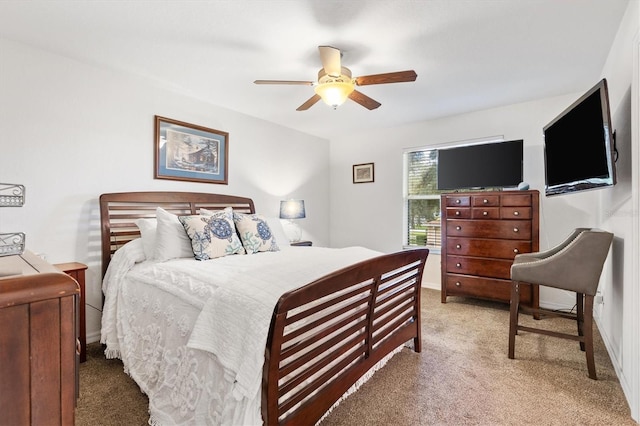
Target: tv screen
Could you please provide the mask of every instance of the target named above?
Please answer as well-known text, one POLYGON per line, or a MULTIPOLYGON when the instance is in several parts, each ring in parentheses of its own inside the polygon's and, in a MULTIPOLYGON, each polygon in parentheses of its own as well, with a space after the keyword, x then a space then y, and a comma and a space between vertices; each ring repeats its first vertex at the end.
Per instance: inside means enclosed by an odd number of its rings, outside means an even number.
POLYGON ((614 185, 616 181, 614 160, 613 141, 606 79, 603 79, 564 111, 544 128, 545 194, 549 196, 605 187, 614 185))
POLYGON ((523 140, 509 141, 472 145, 438 150, 438 172, 437 184, 438 190, 448 190, 471 189, 516 187, 522 181, 523 171, 523 140))

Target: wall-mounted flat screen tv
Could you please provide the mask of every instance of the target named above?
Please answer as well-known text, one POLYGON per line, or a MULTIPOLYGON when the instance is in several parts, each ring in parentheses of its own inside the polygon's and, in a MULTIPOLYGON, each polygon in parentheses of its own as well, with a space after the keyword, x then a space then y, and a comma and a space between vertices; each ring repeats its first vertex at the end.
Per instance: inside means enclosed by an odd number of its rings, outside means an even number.
POLYGON ((611 125, 607 84, 606 79, 603 79, 542 129, 544 133, 545 189, 545 195, 550 196, 611 186, 616 183, 614 155, 614 143, 611 125))
POLYGON ((451 190, 497 188, 516 187, 522 181, 523 171, 523 140, 513 140, 455 147, 438 150, 438 161, 437 186, 438 190, 451 190))

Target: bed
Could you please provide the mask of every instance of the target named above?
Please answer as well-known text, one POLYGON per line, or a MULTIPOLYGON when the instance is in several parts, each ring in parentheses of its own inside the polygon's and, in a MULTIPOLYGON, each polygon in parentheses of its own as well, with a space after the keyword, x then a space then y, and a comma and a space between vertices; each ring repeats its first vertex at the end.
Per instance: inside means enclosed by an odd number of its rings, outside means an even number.
POLYGON ((407 347, 421 352, 420 319, 420 283, 428 252, 427 248, 386 254, 358 247, 339 249, 316 247, 291 247, 278 226, 280 221, 257 216, 252 199, 228 195, 187 192, 126 192, 100 195, 104 308, 101 340, 107 357, 122 359, 125 370, 149 397, 150 424, 316 424, 335 406, 356 389, 397 352, 407 347), (149 233, 141 223, 156 223, 159 228, 165 214, 184 218, 231 210, 240 217, 264 220, 272 234, 272 249, 247 255, 227 255, 204 261, 189 257, 166 260, 149 259, 149 233))

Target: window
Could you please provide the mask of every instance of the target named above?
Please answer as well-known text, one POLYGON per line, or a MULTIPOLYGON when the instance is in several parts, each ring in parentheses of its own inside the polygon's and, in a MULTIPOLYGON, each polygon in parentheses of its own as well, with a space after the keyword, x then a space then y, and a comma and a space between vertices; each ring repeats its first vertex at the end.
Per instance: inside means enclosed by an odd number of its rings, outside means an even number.
POLYGON ((404 151, 404 245, 409 247, 424 246, 439 253, 441 243, 440 204, 440 195, 446 191, 438 191, 437 186, 438 149, 474 144, 503 141, 503 137, 497 136, 469 141, 464 141, 427 148, 420 148, 404 151))
POLYGON ((430 149, 405 152, 405 219, 406 223, 405 246, 426 246, 430 248, 440 249, 440 193, 437 189, 437 149, 430 149))

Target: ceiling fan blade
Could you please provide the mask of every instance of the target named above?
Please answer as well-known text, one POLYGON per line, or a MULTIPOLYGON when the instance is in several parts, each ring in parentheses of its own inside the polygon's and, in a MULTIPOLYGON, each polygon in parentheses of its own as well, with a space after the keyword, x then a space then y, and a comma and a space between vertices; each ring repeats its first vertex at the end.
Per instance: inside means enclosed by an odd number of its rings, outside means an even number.
POLYGON ((299 111, 303 111, 308 109, 320 100, 321 98, 319 95, 315 94, 314 95, 295 110, 299 111))
POLYGON ((408 70, 406 71, 394 72, 388 73, 364 76, 356 77, 355 81, 358 86, 377 84, 397 83, 402 82, 408 82, 415 81, 418 75, 412 70, 408 70))
POLYGON ((356 90, 354 90, 349 96, 350 99, 370 110, 378 108, 381 104, 373 99, 356 90))
POLYGON ((276 84, 293 85, 306 85, 310 86, 314 84, 314 82, 308 81, 302 81, 280 80, 255 80, 254 83, 257 84, 271 84, 278 85, 276 84))
POLYGON ((341 64, 341 54, 339 49, 329 46, 319 46, 320 58, 324 69, 327 75, 334 77, 340 76, 342 71, 341 64))

